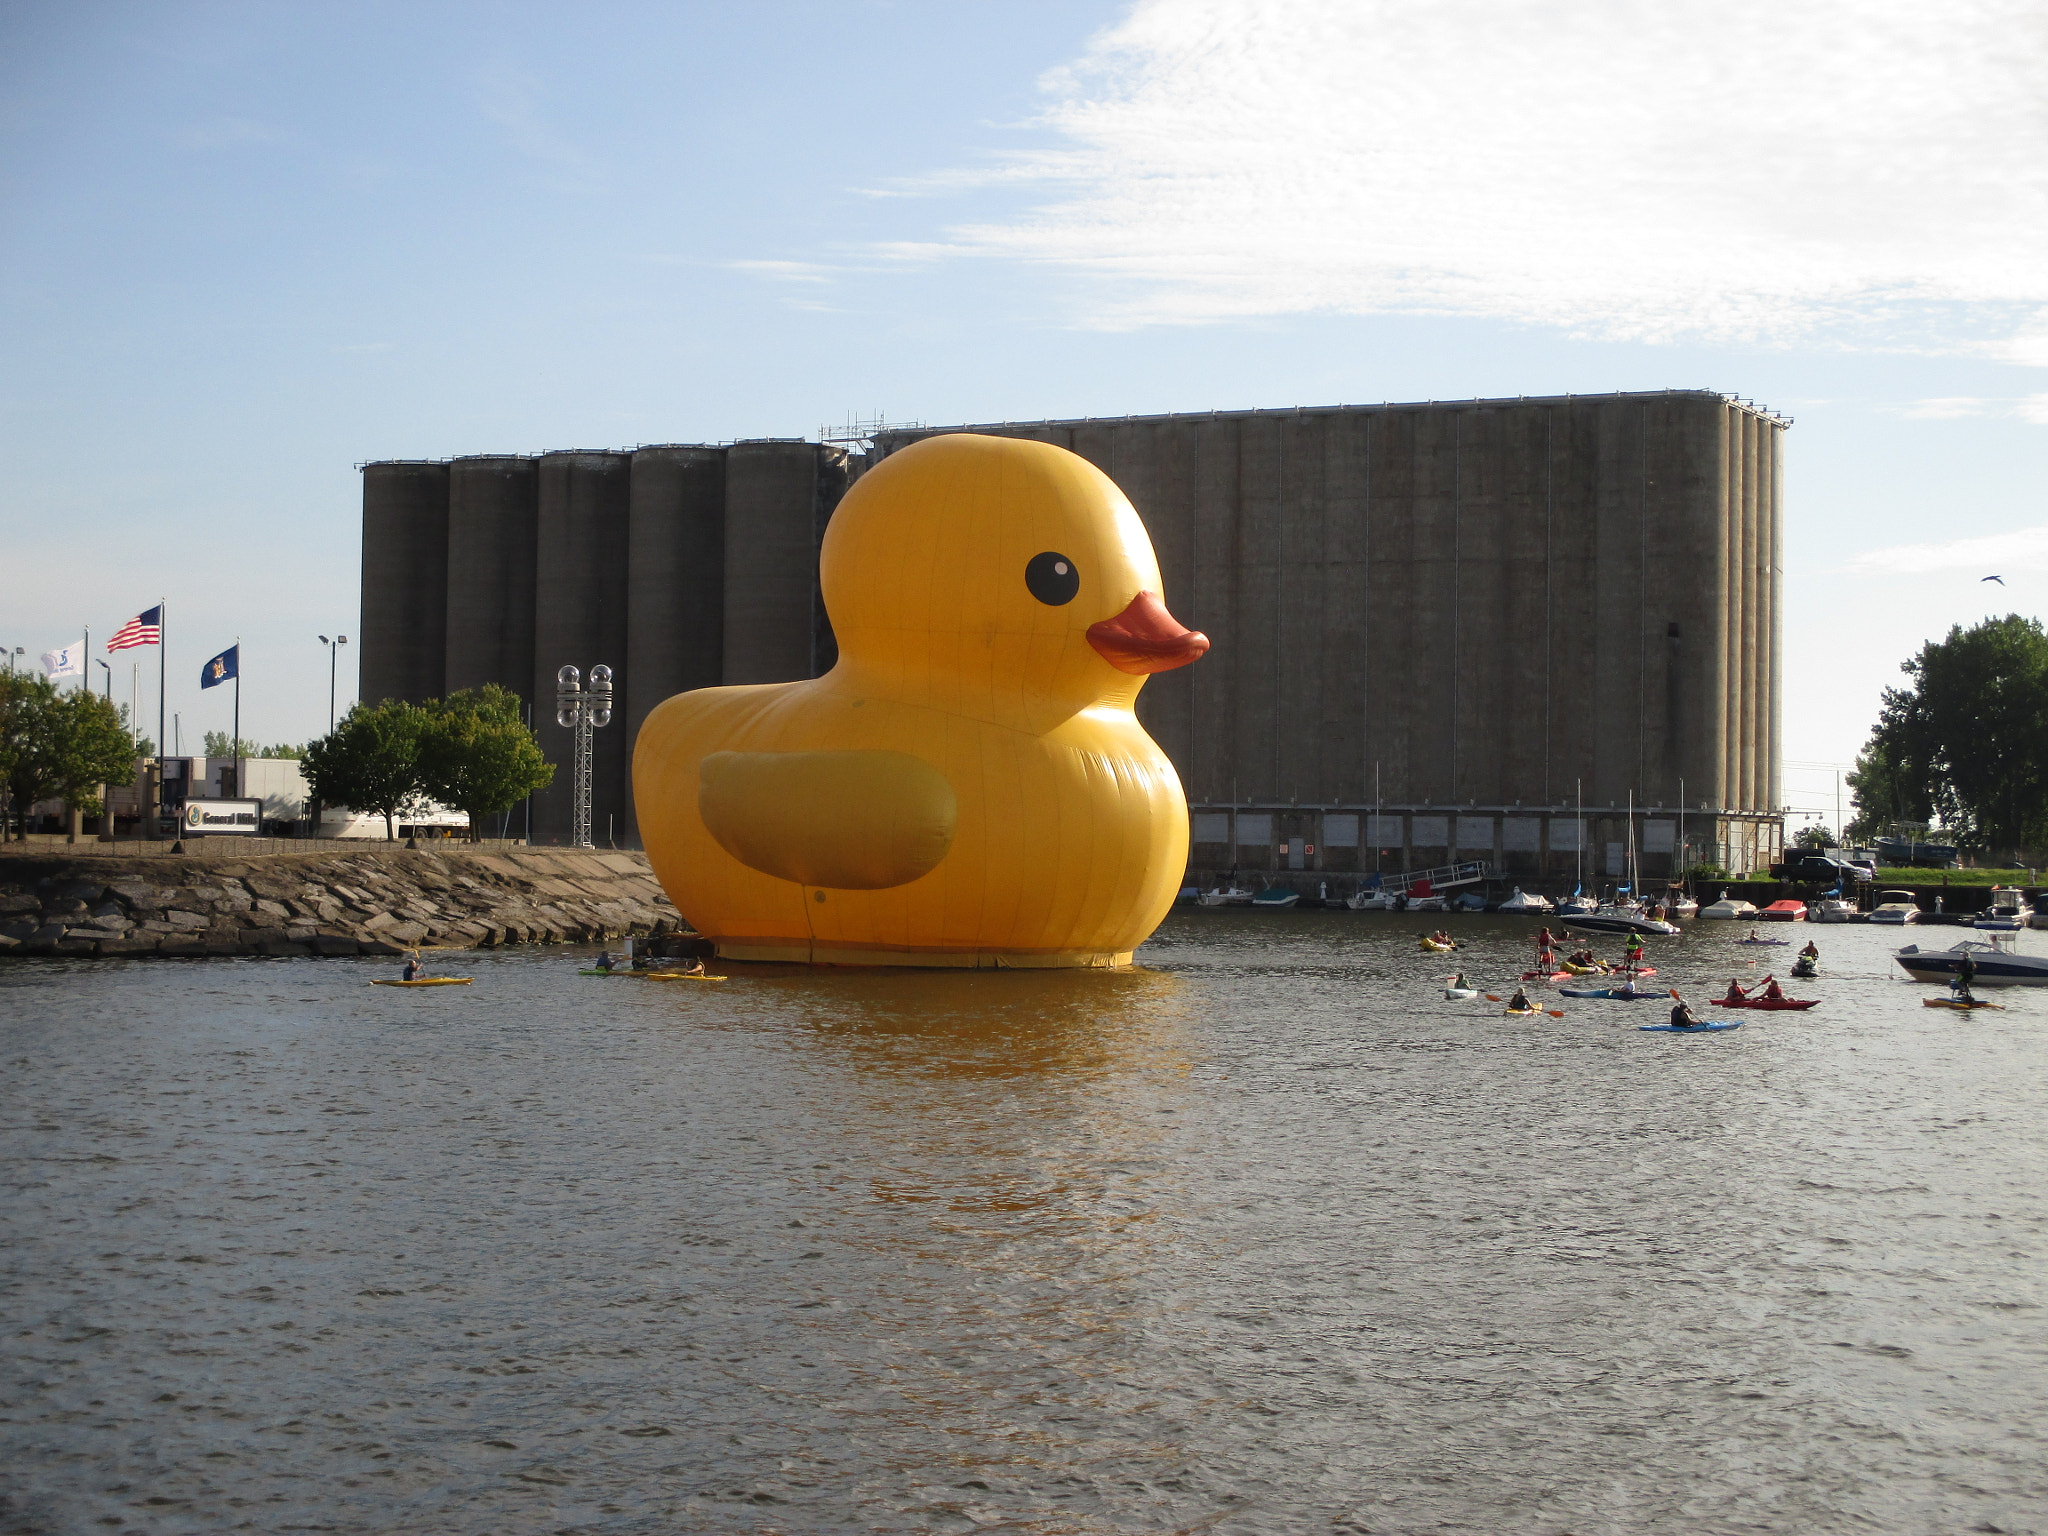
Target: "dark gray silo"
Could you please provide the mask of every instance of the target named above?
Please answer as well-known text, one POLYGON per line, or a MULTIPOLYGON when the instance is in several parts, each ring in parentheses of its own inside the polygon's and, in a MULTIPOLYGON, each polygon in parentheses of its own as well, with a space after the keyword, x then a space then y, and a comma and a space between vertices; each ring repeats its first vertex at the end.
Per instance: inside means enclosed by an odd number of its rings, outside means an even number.
MULTIPOLYGON (((565 843, 571 834, 572 732, 555 724, 554 698, 558 668, 573 664, 586 679, 594 664, 613 668, 615 688, 628 688, 626 575, 629 543, 631 454, 617 452, 565 451, 546 454, 539 459, 532 693, 535 727, 544 750, 558 768, 553 784, 533 797, 533 838, 538 842, 565 843)), ((593 840, 602 847, 609 838, 622 838, 625 821, 625 767, 630 746, 617 720, 594 735, 591 823, 593 840)))
POLYGON ((445 686, 449 692, 496 683, 533 703, 536 546, 539 466, 531 457, 482 455, 456 459, 449 465, 448 590, 445 686))
POLYGON ((726 460, 724 449, 698 446, 662 446, 639 449, 631 458, 627 591, 627 631, 621 713, 617 725, 627 749, 627 833, 620 841, 639 842, 632 807, 630 748, 649 712, 670 695, 723 683, 726 460))
POLYGON ((386 461, 363 466, 364 495, 359 697, 368 704, 388 699, 418 700, 441 695, 444 685, 443 655, 446 635, 449 471, 445 464, 413 461, 386 461))
POLYGON ((727 452, 726 478, 723 679, 727 684, 793 681, 811 677, 830 666, 836 655, 817 594, 817 551, 828 519, 851 480, 850 462, 844 451, 796 440, 760 440, 735 443, 727 452))

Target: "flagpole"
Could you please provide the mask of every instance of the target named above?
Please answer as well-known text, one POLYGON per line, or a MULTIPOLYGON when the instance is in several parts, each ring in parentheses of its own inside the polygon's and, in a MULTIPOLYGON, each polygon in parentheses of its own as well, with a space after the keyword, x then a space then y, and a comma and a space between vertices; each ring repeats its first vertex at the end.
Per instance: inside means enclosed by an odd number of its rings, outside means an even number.
POLYGON ((158 608, 159 690, 159 730, 157 740, 157 804, 148 808, 150 831, 152 836, 160 832, 166 752, 169 745, 166 728, 167 602, 160 597, 158 608))
POLYGON ((91 662, 90 629, 88 624, 82 631, 83 638, 82 645, 83 655, 81 663, 81 681, 78 687, 89 692, 89 674, 91 662))
POLYGON ((239 639, 238 635, 235 649, 236 653, 233 754, 235 767, 235 794, 238 799, 244 796, 241 750, 242 745, 239 733, 240 679, 239 656, 239 639))

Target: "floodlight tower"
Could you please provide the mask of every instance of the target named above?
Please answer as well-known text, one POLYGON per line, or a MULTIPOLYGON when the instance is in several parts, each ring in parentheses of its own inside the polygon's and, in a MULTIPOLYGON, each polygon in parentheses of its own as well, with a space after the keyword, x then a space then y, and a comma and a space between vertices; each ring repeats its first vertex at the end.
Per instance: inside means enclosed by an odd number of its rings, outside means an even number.
POLYGON ((592 731, 610 724, 613 689, 611 668, 602 664, 590 668, 588 689, 581 687, 581 675, 574 665, 564 665, 557 673, 557 723, 573 731, 573 750, 571 846, 593 848, 591 829, 592 731))

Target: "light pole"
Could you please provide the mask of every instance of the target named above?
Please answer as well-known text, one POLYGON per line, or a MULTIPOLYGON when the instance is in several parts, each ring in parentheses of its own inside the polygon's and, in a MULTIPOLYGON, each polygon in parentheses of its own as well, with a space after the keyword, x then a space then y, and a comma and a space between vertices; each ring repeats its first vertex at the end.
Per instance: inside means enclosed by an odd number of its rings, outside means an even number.
POLYGON ((330 650, 330 736, 335 728, 336 702, 336 684, 338 647, 347 644, 349 639, 343 634, 331 639, 323 634, 317 637, 330 650))
POLYGON ((592 666, 587 690, 581 687, 579 670, 567 664, 557 671, 557 725, 573 730, 572 823, 571 846, 593 848, 591 828, 592 729, 610 724, 612 699, 612 670, 606 665, 592 666))
POLYGON ((0 651, 0 654, 6 655, 8 671, 12 674, 16 669, 17 658, 24 654, 26 648, 18 646, 8 650, 0 651))
POLYGON ((111 703, 111 669, 107 662, 99 658, 94 658, 94 662, 101 667, 106 674, 105 687, 105 695, 109 703, 111 703))

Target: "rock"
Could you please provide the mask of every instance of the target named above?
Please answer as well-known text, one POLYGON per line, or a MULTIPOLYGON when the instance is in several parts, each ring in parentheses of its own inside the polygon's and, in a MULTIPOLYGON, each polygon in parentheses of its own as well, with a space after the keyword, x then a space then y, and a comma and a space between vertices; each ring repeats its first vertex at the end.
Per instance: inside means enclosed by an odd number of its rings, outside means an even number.
POLYGON ((0 917, 34 914, 40 910, 41 903, 34 894, 27 892, 16 892, 0 896, 0 917))
POLYGON ((344 936, 331 934, 313 934, 308 941, 311 953, 326 956, 351 956, 359 953, 360 947, 356 940, 344 936))
POLYGON ((280 901, 272 899, 259 899, 255 904, 255 909, 281 920, 293 915, 291 909, 280 901))
POLYGON ((427 936, 428 930, 424 924, 408 922, 401 922, 381 930, 381 936, 390 942, 404 946, 416 945, 427 936))
POLYGON ((309 956, 313 951, 310 945, 294 942, 274 932, 267 932, 256 947, 259 954, 272 957, 309 956))
POLYGON ((202 958, 209 954, 204 942, 184 935, 173 937, 165 937, 158 946, 158 953, 168 957, 202 958))
POLYGON ((221 956, 243 954, 246 948, 237 933, 224 933, 209 931, 203 942, 203 952, 209 955, 221 956))
POLYGON ((0 953, 5 953, 18 947, 21 940, 0 932, 0 953))
POLYGON ((46 920, 74 918, 82 918, 89 915, 89 908, 84 901, 75 899, 53 898, 43 903, 43 912, 46 920))
POLYGON ((360 953, 366 955, 400 955, 407 952, 396 945, 377 938, 363 940, 359 946, 360 953))
POLYGON ((99 942, 98 953, 104 957, 152 954, 159 952, 161 940, 155 935, 138 934, 104 939, 99 942))

